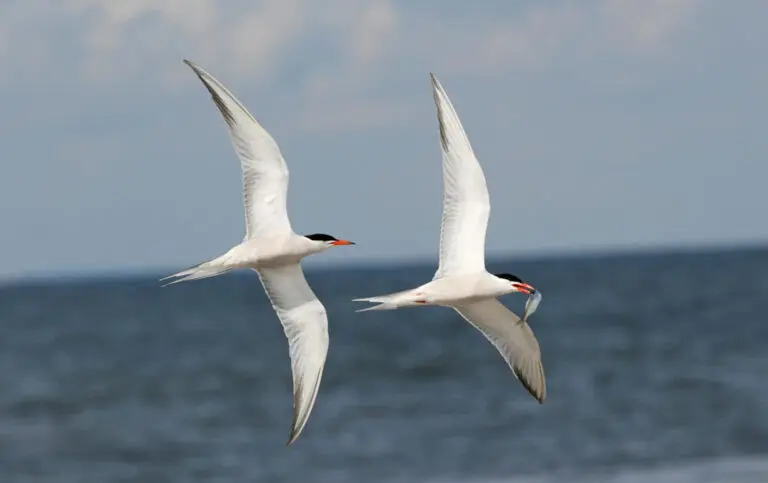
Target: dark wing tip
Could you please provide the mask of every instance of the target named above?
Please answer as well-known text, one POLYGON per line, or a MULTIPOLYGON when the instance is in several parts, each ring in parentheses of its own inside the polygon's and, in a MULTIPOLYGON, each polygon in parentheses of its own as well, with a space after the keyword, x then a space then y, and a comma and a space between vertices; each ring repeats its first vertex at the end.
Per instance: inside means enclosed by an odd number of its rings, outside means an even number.
POLYGON ((206 77, 212 77, 193 62, 187 59, 183 59, 183 62, 191 68, 206 88, 211 96, 213 101, 223 117, 225 121, 230 127, 234 127, 236 123, 233 113, 226 104, 219 93, 213 88, 206 77))
POLYGON ((299 437, 300 433, 298 422, 298 413, 294 405, 293 418, 290 434, 286 444, 287 447, 291 446, 299 437))
POLYGON ((191 60, 187 58, 182 58, 182 62, 188 66, 199 76, 200 74, 200 68, 196 63, 191 60))
POLYGON ((448 151, 448 141, 443 118, 442 101, 440 97, 442 88, 434 74, 430 72, 430 76, 432 81, 434 102, 435 102, 437 113, 441 146, 443 150, 448 151))
POLYGON ((440 83, 434 73, 430 72, 430 77, 433 90, 433 94, 435 98, 435 103, 439 102, 438 97, 439 93, 442 91, 442 87, 440 83))
POLYGON ((296 440, 298 438, 298 434, 295 428, 296 427, 292 428, 292 429, 288 439, 286 443, 286 447, 290 447, 296 440))
POLYGON ((192 61, 188 59, 183 59, 183 63, 190 67, 193 71, 203 82, 207 87, 207 82, 205 81, 204 76, 203 77, 204 72, 197 64, 192 61))
POLYGON ((294 416, 294 421, 292 425, 290 433, 288 439, 286 443, 286 447, 289 447, 298 439, 300 432, 296 423, 296 419, 294 416))
POLYGON ((293 392, 293 413, 292 417, 291 430, 287 441, 286 446, 290 446, 291 444, 295 442, 299 435, 298 412, 298 407, 300 403, 298 399, 300 396, 302 387, 300 381, 295 384, 293 392))
POLYGON ((543 403, 546 398, 546 383, 544 378, 543 369, 540 365, 539 367, 540 377, 543 384, 540 390, 534 387, 533 385, 526 375, 518 367, 514 368, 514 372, 518 379, 527 391, 536 399, 539 404, 543 404, 543 403))

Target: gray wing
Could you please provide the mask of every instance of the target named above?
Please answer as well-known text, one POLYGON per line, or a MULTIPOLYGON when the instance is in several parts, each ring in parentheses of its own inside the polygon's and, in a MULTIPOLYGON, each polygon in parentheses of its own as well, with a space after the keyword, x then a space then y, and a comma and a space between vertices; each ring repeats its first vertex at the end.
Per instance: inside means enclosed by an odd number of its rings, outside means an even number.
POLYGON ((496 299, 487 299, 481 301, 453 307, 459 314, 483 334, 496 348, 506 361, 515 375, 529 392, 541 403, 546 399, 546 383, 539 344, 529 325, 508 309, 496 299))
POLYGON ((301 266, 295 264, 286 266, 258 269, 258 273, 265 290, 283 326, 289 345, 293 379, 293 419, 291 432, 287 445, 293 443, 299 436, 307 422, 316 399, 322 376, 329 343, 327 316, 325 308, 317 298, 305 279, 301 266))

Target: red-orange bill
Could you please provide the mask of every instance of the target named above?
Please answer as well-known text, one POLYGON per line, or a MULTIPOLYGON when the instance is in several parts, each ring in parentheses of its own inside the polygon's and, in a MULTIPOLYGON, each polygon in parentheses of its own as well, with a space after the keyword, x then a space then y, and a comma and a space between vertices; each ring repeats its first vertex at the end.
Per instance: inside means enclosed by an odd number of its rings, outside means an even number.
POLYGON ((532 293, 536 292, 535 288, 528 284, 522 283, 514 283, 513 286, 518 290, 523 293, 530 295, 532 293))
POLYGON ((355 243, 351 241, 345 240, 336 240, 331 243, 334 245, 354 245, 355 243))

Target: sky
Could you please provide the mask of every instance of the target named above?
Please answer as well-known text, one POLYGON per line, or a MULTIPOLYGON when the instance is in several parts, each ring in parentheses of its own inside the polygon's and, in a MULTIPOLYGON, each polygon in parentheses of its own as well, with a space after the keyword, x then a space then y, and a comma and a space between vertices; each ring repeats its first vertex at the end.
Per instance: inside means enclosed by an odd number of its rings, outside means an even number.
POLYGON ((323 232, 359 243, 308 258, 319 265, 420 259, 436 261, 442 198, 441 160, 428 72, 435 72, 456 107, 488 180, 492 208, 486 247, 490 257, 625 248, 768 242, 768 162, 768 56, 767 2, 760 0, 601 0, 587 1, 339 0, 131 0, 5 0, 0 17, 0 222, 2 226, 0 277, 181 268, 215 257, 241 241, 244 231, 240 170, 223 122, 203 86, 181 60, 191 58, 229 87, 278 141, 291 172, 288 205, 293 227, 299 233, 323 232))

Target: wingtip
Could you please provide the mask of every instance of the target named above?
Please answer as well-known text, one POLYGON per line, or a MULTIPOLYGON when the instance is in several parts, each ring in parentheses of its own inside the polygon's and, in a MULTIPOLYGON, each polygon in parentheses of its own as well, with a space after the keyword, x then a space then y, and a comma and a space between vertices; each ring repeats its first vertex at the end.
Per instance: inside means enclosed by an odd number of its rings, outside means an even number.
POLYGON ((294 413, 290 432, 289 437, 286 443, 286 447, 292 446, 301 434, 306 424, 306 419, 300 424, 298 414, 294 408, 294 413))
POLYGON ((286 447, 288 447, 292 446, 294 442, 298 439, 298 433, 296 433, 295 428, 292 428, 291 432, 288 439, 286 443, 286 447))
POLYGON ((537 394, 534 390, 529 390, 529 392, 533 397, 539 404, 543 404, 546 398, 546 393, 537 394))
POLYGON ((542 383, 538 388, 537 385, 532 383, 533 381, 525 376, 527 375, 517 368, 513 369, 516 377, 527 391, 539 404, 543 404, 547 394, 546 388, 546 384, 543 373, 541 375, 542 383))
POLYGON ((197 64, 193 61, 190 60, 184 57, 183 62, 185 64, 192 69, 194 73, 200 77, 201 77, 204 72, 202 68, 197 64))

